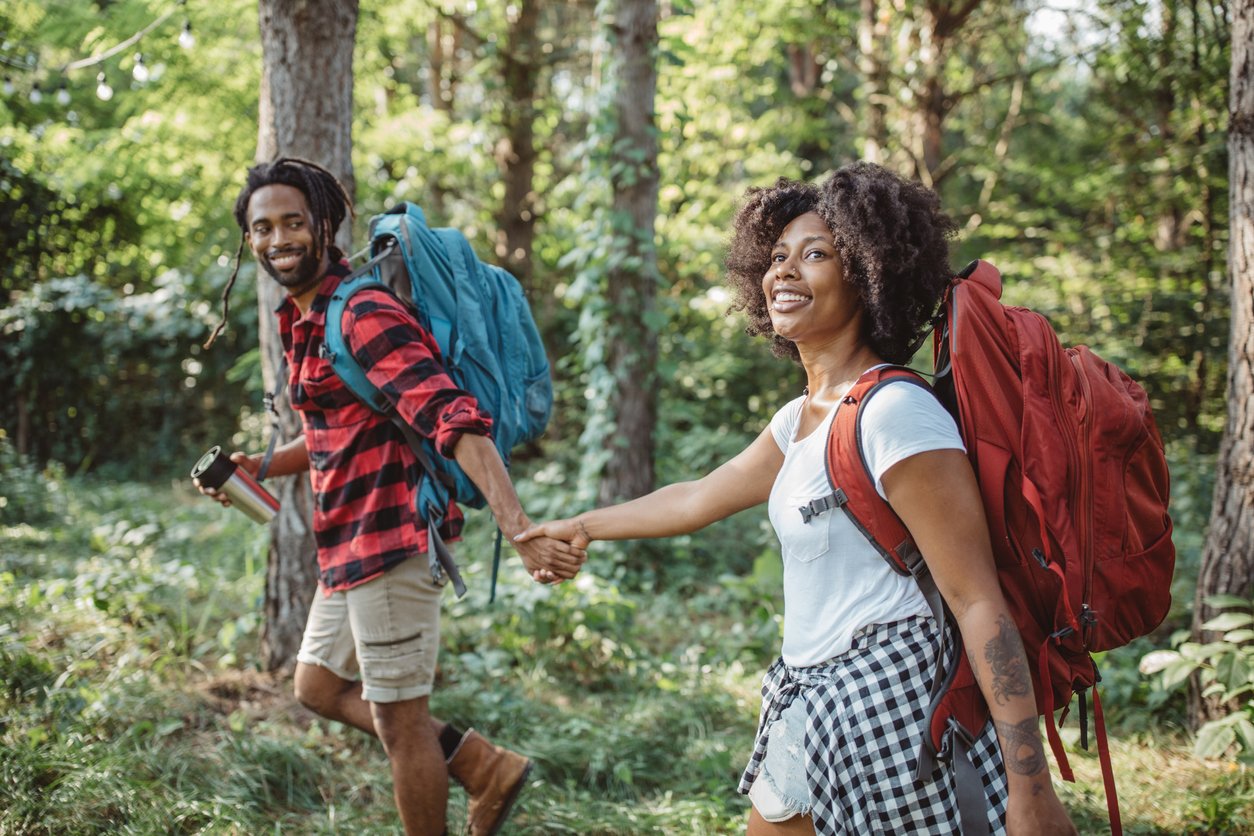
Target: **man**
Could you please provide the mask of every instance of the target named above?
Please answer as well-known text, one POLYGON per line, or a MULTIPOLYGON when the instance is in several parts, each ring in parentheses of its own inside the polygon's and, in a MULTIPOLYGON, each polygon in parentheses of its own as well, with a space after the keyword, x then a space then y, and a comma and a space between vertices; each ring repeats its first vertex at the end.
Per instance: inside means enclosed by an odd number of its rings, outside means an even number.
MULTIPOLYGON (((315 495, 314 524, 320 579, 296 665, 296 698, 315 712, 377 736, 389 757, 397 807, 407 834, 444 834, 449 774, 461 782, 469 794, 469 830, 476 836, 497 833, 532 767, 525 757, 493 745, 472 730, 463 733, 429 715, 428 706, 438 649, 441 584, 434 582, 426 560, 410 559, 428 550, 426 524, 416 519, 414 499, 423 472, 397 426, 356 399, 322 355, 326 307, 332 292, 351 269, 332 241, 334 232, 353 207, 340 183, 326 169, 302 160, 285 158, 251 168, 233 211, 244 238, 264 272, 286 289, 287 296, 276 312, 288 367, 291 402, 302 418, 303 435, 275 450, 269 473, 283 476, 309 470, 315 495)), ((508 540, 530 526, 489 434, 492 422, 469 394, 456 388, 442 367, 437 344, 406 307, 387 291, 372 289, 355 294, 343 318, 344 337, 369 378, 392 402, 401 418, 459 464, 480 489, 508 540)), ((552 539, 517 546, 529 573, 553 581, 574 577, 586 556, 582 550, 552 539)), ((441 532, 446 540, 457 538, 464 520, 451 502, 441 532)), ((234 453, 232 459, 255 475, 262 457, 234 453)), ((227 504, 225 497, 202 487, 202 491, 227 504)))

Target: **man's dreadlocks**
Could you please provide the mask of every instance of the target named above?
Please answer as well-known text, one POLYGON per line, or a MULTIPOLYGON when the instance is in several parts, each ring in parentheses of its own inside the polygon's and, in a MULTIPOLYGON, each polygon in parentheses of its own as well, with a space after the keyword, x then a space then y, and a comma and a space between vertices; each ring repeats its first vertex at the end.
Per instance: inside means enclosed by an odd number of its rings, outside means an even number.
POLYGON ((286 185, 298 189, 305 197, 311 216, 311 230, 317 259, 327 252, 332 260, 339 260, 344 256, 333 241, 335 231, 347 216, 355 216, 351 198, 337 178, 326 169, 312 162, 298 158, 284 157, 248 169, 246 182, 235 203, 233 213, 242 235, 235 256, 234 268, 222 295, 222 311, 221 320, 204 345, 208 349, 226 327, 229 310, 229 296, 236 280, 246 239, 248 206, 252 196, 258 189, 271 185, 286 185))

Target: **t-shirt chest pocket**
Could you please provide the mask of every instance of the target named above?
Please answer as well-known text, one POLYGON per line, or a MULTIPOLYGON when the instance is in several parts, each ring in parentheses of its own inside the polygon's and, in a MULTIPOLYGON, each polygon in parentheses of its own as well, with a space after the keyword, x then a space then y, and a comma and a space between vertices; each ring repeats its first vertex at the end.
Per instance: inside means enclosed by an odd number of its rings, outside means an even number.
POLYGON ((815 497, 808 494, 788 497, 788 513, 790 517, 788 536, 781 539, 786 558, 802 562, 810 562, 829 552, 830 520, 826 514, 811 517, 807 522, 801 512, 801 508, 808 506, 815 497))

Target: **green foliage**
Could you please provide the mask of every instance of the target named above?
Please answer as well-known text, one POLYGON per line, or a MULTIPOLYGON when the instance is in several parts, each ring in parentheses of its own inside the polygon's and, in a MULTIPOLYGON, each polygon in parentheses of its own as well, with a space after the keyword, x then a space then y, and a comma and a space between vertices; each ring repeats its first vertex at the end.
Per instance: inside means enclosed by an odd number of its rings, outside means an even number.
MULTIPOLYGON (((241 59, 241 33, 255 29, 255 7, 244 0, 212 4, 192 3, 182 10, 194 24, 198 47, 185 51, 175 42, 183 18, 169 15, 128 51, 79 70, 64 68, 98 54, 162 19, 165 9, 141 0, 56 7, 21 0, 0 11, 5 74, 17 90, 0 101, 0 214, 14 221, 3 230, 7 258, 0 270, 0 389, 13 394, 0 407, 0 422, 21 451, 40 464, 53 459, 77 471, 106 466, 131 478, 183 472, 206 445, 223 441, 233 431, 244 389, 224 380, 232 340, 207 356, 198 348, 212 322, 209 301, 220 292, 237 236, 229 219, 229 186, 252 153, 258 65, 241 59), (153 72, 149 82, 130 81, 137 49, 153 72), (95 95, 98 72, 116 90, 108 102, 95 95), (39 103, 26 94, 37 83, 46 93, 39 103), (64 83, 68 106, 53 94, 64 83)), ((255 315, 246 292, 234 323, 242 345, 255 343, 255 315)))
POLYGON ((59 517, 58 500, 59 479, 53 475, 42 473, 23 456, 17 453, 4 430, 0 428, 0 524, 11 524, 24 523, 32 525, 39 525, 52 522, 59 517))
POLYGON ((1222 634, 1217 640, 1204 643, 1190 640, 1186 631, 1178 632, 1173 642, 1176 649, 1156 651, 1145 656, 1141 664, 1142 673, 1158 675, 1158 686, 1165 690, 1181 687, 1195 674, 1199 675, 1202 697, 1230 707, 1226 715, 1206 723, 1198 731, 1194 752, 1201 758, 1219 758, 1235 748, 1246 762, 1254 762, 1254 602, 1231 596, 1212 596, 1207 599, 1207 605, 1217 608, 1233 608, 1204 623, 1201 629, 1222 634))
POLYGON ((205 448, 229 436, 235 424, 235 406, 244 400, 243 387, 222 381, 231 360, 222 350, 206 354, 197 344, 207 329, 205 305, 194 302, 193 281, 185 274, 171 270, 158 278, 152 291, 114 290, 85 276, 46 280, 16 295, 11 305, 0 309, 0 387, 14 396, 0 405, 0 427, 31 427, 25 452, 37 461, 58 460, 81 470, 106 465, 120 473, 140 478, 184 472, 205 448))
MULTIPOLYGON (((264 580, 265 529, 178 486, 113 485, 94 479, 69 478, 57 483, 63 514, 52 524, 0 526, 0 787, 0 833, 392 833, 397 827, 385 757, 376 742, 355 731, 311 717, 292 700, 290 683, 256 673, 259 594, 264 580)), ((539 763, 510 823, 520 834, 730 834, 743 832, 747 802, 733 790, 750 748, 758 711, 760 673, 778 651, 780 617, 778 556, 764 553, 751 573, 712 575, 681 590, 633 591, 594 550, 590 573, 557 588, 533 585, 508 551, 497 604, 485 602, 492 532, 486 515, 476 512, 458 549, 472 592, 462 600, 446 599, 439 678, 432 702, 434 714, 525 752, 539 763)), ((1248 809, 1254 788, 1246 772, 1194 766, 1161 727, 1149 724, 1140 742, 1115 733, 1112 742, 1124 820, 1130 833, 1249 832, 1248 809)), ((1101 829, 1104 809, 1097 756, 1074 749, 1071 755, 1080 783, 1060 788, 1083 833, 1101 829)), ((465 805, 464 793, 454 787, 449 824, 456 827, 465 805)), ((1103 690, 1108 708, 1120 698, 1103 690)))

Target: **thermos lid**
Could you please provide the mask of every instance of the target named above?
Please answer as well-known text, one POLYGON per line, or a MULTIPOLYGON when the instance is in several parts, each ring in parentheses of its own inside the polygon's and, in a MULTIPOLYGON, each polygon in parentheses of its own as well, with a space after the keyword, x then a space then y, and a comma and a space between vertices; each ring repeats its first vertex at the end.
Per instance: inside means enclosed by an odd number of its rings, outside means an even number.
POLYGON ((191 471, 191 478, 199 480, 202 486, 215 489, 222 487, 236 470, 237 465, 221 452, 220 446, 214 446, 201 457, 191 471))

